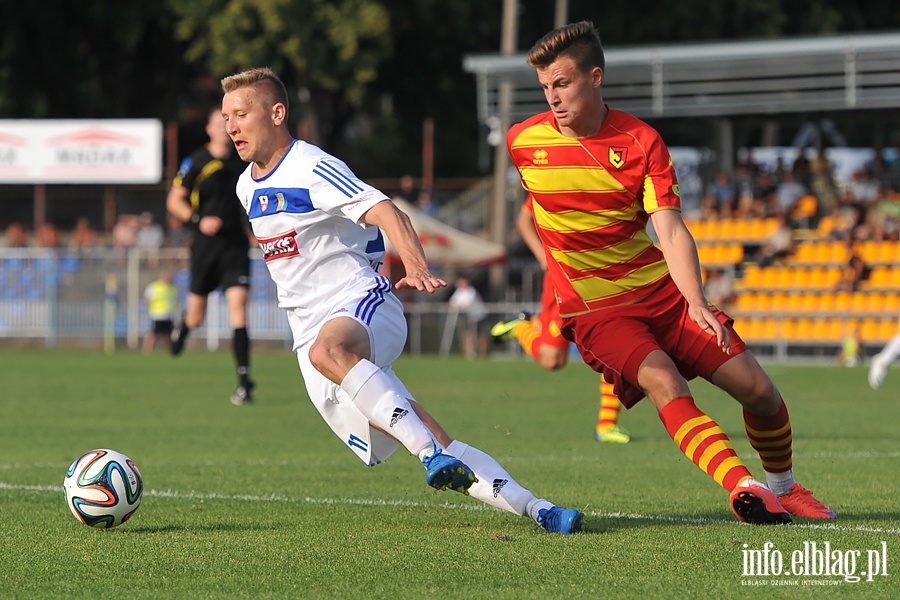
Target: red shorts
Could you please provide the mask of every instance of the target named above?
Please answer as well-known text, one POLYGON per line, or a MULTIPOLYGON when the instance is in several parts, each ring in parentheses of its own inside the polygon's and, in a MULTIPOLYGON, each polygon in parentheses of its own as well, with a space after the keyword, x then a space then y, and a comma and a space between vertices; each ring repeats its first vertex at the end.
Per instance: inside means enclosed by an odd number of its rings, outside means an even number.
POLYGON ((572 317, 563 318, 563 335, 576 344, 584 361, 614 385, 615 393, 626 407, 630 408, 645 396, 637 381, 637 370, 651 351, 659 349, 667 353, 685 379, 690 380, 698 376, 708 380, 719 367, 732 357, 746 350, 747 346, 734 330, 733 319, 718 309, 713 312, 730 333, 732 355, 727 355, 719 347, 715 338, 704 331, 688 317, 688 303, 668 276, 648 298, 636 304, 607 308, 572 317))
POLYGON ((541 336, 542 344, 558 349, 567 350, 570 342, 562 336, 562 329, 563 323, 553 287, 549 280, 549 276, 545 273, 541 302, 541 308, 539 316, 539 320, 541 324, 541 336))

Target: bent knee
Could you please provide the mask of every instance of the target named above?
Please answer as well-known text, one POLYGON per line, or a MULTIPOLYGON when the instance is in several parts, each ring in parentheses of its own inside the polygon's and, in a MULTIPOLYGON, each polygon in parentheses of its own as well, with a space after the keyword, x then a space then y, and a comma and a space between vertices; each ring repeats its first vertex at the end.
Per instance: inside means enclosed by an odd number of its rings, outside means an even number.
POLYGON ((763 415, 774 414, 779 408, 781 404, 781 396, 774 384, 767 376, 763 378, 758 378, 738 399, 742 406, 752 413, 763 415))

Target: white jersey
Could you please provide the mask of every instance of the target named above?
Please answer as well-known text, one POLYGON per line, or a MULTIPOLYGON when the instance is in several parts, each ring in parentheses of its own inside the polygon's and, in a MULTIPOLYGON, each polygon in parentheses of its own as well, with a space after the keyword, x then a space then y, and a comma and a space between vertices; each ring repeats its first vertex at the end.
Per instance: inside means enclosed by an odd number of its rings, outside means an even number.
POLYGON ((379 229, 360 222, 361 217, 376 204, 389 199, 386 195, 357 178, 346 164, 315 146, 296 139, 273 171, 258 180, 252 177, 252 164, 240 176, 236 190, 264 255, 265 262, 277 287, 279 306, 293 312, 295 344, 306 341, 317 333, 318 329, 342 298, 375 289, 385 292, 385 278, 377 275, 384 258, 384 240, 379 229))

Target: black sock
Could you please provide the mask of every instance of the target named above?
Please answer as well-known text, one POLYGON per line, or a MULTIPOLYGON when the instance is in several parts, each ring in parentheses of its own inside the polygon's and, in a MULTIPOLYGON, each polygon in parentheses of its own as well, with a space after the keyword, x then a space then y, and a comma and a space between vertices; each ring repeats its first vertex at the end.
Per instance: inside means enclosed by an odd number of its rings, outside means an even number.
POLYGON ((233 335, 233 349, 239 380, 241 386, 248 387, 250 383, 249 376, 249 360, 250 342, 246 327, 235 329, 233 335))

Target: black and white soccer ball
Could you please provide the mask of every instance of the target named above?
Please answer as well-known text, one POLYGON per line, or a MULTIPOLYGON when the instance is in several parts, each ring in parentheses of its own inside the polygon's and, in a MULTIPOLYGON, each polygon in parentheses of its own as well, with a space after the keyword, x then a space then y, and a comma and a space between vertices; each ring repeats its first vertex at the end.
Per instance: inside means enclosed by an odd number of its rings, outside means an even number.
POLYGON ((64 482, 64 486, 67 506, 77 519, 88 526, 100 528, 111 528, 120 525, 129 519, 137 510, 141 502, 143 490, 143 482, 140 472, 133 461, 122 453, 108 449, 97 449, 86 453, 74 461, 68 470, 64 482))

